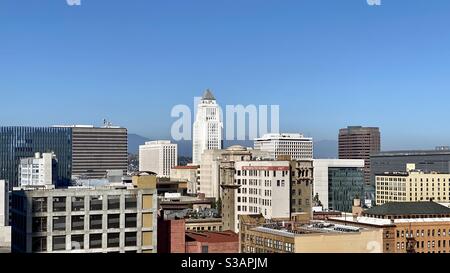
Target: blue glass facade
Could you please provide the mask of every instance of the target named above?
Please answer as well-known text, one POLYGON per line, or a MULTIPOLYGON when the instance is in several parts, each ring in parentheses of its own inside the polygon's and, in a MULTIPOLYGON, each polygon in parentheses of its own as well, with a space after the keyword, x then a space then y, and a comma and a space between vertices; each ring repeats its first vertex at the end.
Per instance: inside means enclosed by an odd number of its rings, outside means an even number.
POLYGON ((329 206, 329 210, 335 210, 345 212, 352 212, 353 200, 356 198, 364 198, 364 171, 362 168, 340 167, 330 167, 328 170, 328 176, 329 206))
POLYGON ((28 157, 33 157, 36 152, 44 153, 47 152, 54 152, 58 161, 57 179, 58 185, 65 185, 69 183, 72 173, 72 128, 42 127, 17 127, 0 127, 0 178, 9 181, 11 187, 18 185, 18 170, 21 158, 28 157))

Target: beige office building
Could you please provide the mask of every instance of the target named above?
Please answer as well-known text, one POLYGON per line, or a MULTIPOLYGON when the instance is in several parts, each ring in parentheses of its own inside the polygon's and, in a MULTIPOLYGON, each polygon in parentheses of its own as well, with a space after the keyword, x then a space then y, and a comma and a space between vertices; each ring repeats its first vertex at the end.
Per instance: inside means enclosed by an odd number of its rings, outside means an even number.
POLYGON ((424 172, 419 170, 415 170, 415 164, 407 164, 407 172, 396 172, 392 173, 376 174, 375 178, 376 184, 376 204, 381 205, 390 202, 406 202, 433 201, 446 206, 450 206, 450 174, 442 174, 434 172, 424 172))
POLYGON ((314 221, 307 224, 300 224, 293 222, 265 222, 262 219, 258 220, 256 216, 242 216, 241 221, 240 248, 241 253, 382 253, 383 230, 379 228, 364 228, 350 225, 329 223, 324 221, 314 221), (256 222, 253 228, 251 221, 256 222))

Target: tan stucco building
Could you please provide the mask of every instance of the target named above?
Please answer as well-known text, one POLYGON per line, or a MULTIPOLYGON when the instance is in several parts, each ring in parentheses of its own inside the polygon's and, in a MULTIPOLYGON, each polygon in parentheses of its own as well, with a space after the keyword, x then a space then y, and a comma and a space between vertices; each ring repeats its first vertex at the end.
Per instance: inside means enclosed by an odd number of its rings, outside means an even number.
POLYGON ((401 172, 378 174, 375 176, 376 186, 376 204, 381 205, 390 202, 402 202, 425 201, 433 201, 448 206, 450 205, 450 174, 444 174, 433 172, 424 172, 419 170, 415 170, 415 164, 407 164, 407 172, 401 172))
POLYGON ((348 226, 319 221, 312 221, 308 224, 299 224, 292 222, 268 222, 261 224, 264 221, 254 216, 251 222, 246 222, 251 217, 241 218, 240 249, 242 253, 382 253, 382 239, 383 235, 381 228, 364 228, 347 225, 348 226))

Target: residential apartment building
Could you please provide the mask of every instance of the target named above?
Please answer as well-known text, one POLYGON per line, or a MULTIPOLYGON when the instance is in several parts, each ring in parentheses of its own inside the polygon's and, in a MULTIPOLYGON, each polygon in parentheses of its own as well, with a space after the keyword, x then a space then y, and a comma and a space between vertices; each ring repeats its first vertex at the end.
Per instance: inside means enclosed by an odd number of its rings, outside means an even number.
POLYGON ((156 177, 145 173, 133 177, 133 185, 117 184, 100 187, 71 187, 64 189, 28 189, 18 188, 13 191, 12 198, 12 252, 38 253, 50 252, 97 253, 129 252, 148 253, 155 253, 157 245, 156 214, 157 214, 156 177))
POLYGON ((154 141, 147 142, 139 147, 139 171, 148 171, 156 173, 158 177, 170 177, 171 168, 177 165, 178 157, 177 144, 174 144, 167 140, 158 140, 154 141))
POLYGON ((202 161, 202 154, 207 150, 218 150, 222 149, 223 133, 223 125, 220 113, 220 108, 214 96, 210 90, 206 90, 197 107, 197 111, 193 127, 193 164, 199 165, 202 161))
POLYGON ((416 170, 416 164, 407 164, 407 172, 380 173, 375 176, 376 182, 376 204, 381 205, 390 202, 402 202, 425 201, 433 201, 450 207, 450 173, 443 174, 435 172, 425 172, 420 170, 416 170))
POLYGON ((314 196, 317 196, 324 210, 334 210, 338 211, 351 212, 354 198, 364 198, 364 168, 365 164, 364 160, 352 159, 314 159, 314 196))
POLYGON ((52 186, 56 185, 57 179, 57 161, 56 157, 54 153, 47 153, 41 154, 36 152, 35 157, 25 158, 20 159, 19 173, 19 185, 22 187, 32 186, 33 187, 41 187, 52 186))
POLYGON ((367 199, 373 198, 374 185, 371 181, 370 177, 371 171, 371 165, 370 156, 373 154, 379 153, 381 148, 381 137, 379 128, 375 127, 350 126, 339 131, 339 138, 338 149, 339 159, 362 159, 365 161, 364 172, 364 179, 366 186, 367 199))
POLYGON ((268 152, 270 157, 273 159, 277 159, 280 156, 291 156, 291 160, 309 160, 313 159, 313 139, 305 136, 301 134, 289 134, 285 133, 283 134, 268 134, 264 135, 260 138, 256 138, 254 141, 254 148, 263 151, 268 152))

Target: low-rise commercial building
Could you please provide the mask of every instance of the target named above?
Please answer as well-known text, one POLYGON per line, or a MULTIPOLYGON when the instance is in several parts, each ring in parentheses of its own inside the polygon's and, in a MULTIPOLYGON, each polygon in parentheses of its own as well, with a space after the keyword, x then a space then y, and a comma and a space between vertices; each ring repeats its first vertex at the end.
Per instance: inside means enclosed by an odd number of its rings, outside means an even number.
POLYGON ((364 228, 350 225, 336 224, 324 221, 312 221, 308 224, 291 222, 284 222, 264 221, 262 217, 258 220, 253 219, 246 228, 247 223, 245 218, 241 218, 240 245, 240 249, 242 253, 382 253, 381 248, 377 249, 372 248, 373 245, 381 245, 383 234, 381 229, 377 228, 364 228))
POLYGON ((239 249, 239 240, 237 234, 231 231, 206 231, 202 230, 194 231, 188 229, 187 224, 189 220, 187 219, 165 219, 161 216, 158 220, 158 253, 238 253, 239 249))
POLYGON ((222 232, 186 232, 186 253, 224 253, 229 254, 234 253, 238 253, 239 249, 239 242, 238 235, 232 231, 226 231, 222 232))
POLYGON ((344 216, 328 219, 332 222, 347 225, 351 225, 366 228, 377 228, 382 230, 383 238, 381 244, 371 244, 373 249, 381 249, 383 253, 449 253, 450 249, 450 209, 446 207, 433 202, 397 202, 386 204, 372 208, 363 212, 361 216, 344 216))

